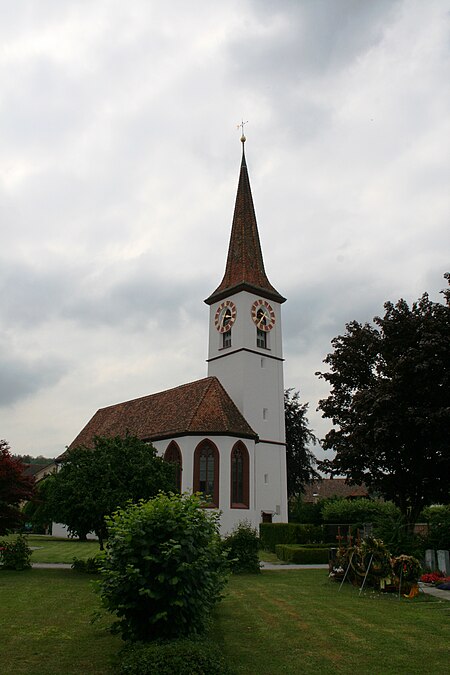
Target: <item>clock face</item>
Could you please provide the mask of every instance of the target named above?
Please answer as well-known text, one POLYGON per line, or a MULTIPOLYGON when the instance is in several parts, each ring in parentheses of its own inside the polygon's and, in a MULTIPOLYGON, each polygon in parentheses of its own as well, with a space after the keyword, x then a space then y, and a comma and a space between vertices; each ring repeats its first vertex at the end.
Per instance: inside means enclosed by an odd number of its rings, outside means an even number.
POLYGON ((252 304, 251 313, 252 319, 258 329, 267 332, 271 330, 275 324, 275 314, 273 309, 269 303, 265 300, 259 299, 252 304))
POLYGON ((236 307, 232 301, 227 300, 220 304, 216 311, 215 318, 215 327, 220 333, 224 333, 229 331, 236 320, 236 316, 237 312, 236 307))

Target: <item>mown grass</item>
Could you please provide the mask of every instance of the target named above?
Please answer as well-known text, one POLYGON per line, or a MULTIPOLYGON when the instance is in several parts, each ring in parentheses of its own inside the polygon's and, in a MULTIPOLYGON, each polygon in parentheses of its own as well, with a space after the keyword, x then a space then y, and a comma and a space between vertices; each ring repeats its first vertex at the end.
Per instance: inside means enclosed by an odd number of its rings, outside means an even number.
POLYGON ((22 572, 0 571, 0 672, 4 675, 72 675, 86 674, 110 675, 117 672, 117 653, 121 646, 121 640, 106 631, 107 622, 103 620, 91 626, 90 619, 100 602, 94 593, 88 577, 68 570, 34 570, 22 572))
POLYGON ((328 580, 325 571, 317 570, 285 571, 268 571, 256 577, 234 577, 230 583, 228 594, 216 612, 213 634, 222 646, 237 674, 246 675, 297 675, 301 673, 376 675, 424 673, 443 674, 448 672, 450 660, 450 601, 440 601, 423 594, 416 600, 399 599, 395 596, 366 593, 359 597, 359 591, 348 585, 339 592, 339 585, 328 580))
MULTIPOLYGON (((414 601, 369 593, 359 596, 358 590, 345 585, 340 593, 338 584, 329 581, 324 570, 285 570, 231 578, 224 599, 215 612, 210 636, 220 644, 237 675, 298 675, 303 673, 377 675, 426 673, 447 674, 450 661, 450 602, 437 600, 424 594, 414 601)), ((118 672, 117 656, 123 642, 105 631, 107 620, 91 625, 90 619, 98 604, 89 577, 67 570, 34 570, 23 572, 0 571, 0 672, 4 675, 114 674, 118 672)))
MULTIPOLYGON (((76 540, 60 539, 49 536, 41 535, 30 535, 26 537, 29 546, 37 549, 32 551, 31 562, 34 563, 44 562, 49 563, 72 563, 75 557, 81 559, 85 560, 99 552, 99 546, 98 542, 94 540, 90 540, 83 542, 76 540)), ((5 539, 14 539, 16 535, 11 535, 5 539)))

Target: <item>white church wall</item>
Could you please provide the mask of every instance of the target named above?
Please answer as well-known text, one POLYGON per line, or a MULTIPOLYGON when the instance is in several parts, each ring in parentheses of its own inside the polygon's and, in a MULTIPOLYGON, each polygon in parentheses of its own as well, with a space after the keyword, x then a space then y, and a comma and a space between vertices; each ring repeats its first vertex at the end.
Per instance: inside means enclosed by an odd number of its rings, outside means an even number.
POLYGON ((215 444, 219 453, 219 492, 220 530, 222 535, 231 531, 235 525, 244 520, 249 521, 254 527, 258 528, 261 518, 261 510, 257 511, 255 484, 256 469, 255 464, 255 441, 227 436, 186 436, 152 443, 162 457, 173 439, 178 445, 182 454, 183 465, 182 470, 182 491, 191 493, 193 489, 194 469, 193 461, 195 450, 198 444, 207 439, 215 444), (249 456, 249 508, 231 508, 231 453, 233 448, 238 441, 242 442, 248 450, 249 456))
POLYGON ((256 484, 256 510, 258 514, 267 513, 271 514, 273 522, 287 522, 288 517, 287 508, 286 461, 286 455, 284 446, 280 445, 264 443, 258 443, 256 446, 256 460, 255 464, 256 484))
POLYGON ((285 441, 284 416, 284 392, 281 327, 281 305, 275 302, 270 303, 275 315, 275 326, 267 333, 268 349, 258 348, 256 344, 256 328, 251 316, 251 308, 256 296, 243 290, 229 298, 236 306, 236 319, 231 332, 231 347, 221 349, 222 335, 215 329, 214 320, 217 309, 221 303, 214 303, 210 310, 210 329, 208 375, 214 375, 218 378, 245 418, 261 439, 281 442, 285 441))

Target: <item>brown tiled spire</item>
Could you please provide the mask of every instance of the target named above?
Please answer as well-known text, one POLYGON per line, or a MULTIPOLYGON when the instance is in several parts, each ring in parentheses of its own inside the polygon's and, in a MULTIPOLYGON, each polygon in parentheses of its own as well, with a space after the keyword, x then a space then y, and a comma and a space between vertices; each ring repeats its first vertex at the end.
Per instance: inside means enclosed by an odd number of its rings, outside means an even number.
POLYGON ((243 146, 242 159, 229 247, 225 273, 222 281, 218 288, 204 301, 209 305, 239 291, 246 290, 281 303, 286 301, 270 283, 265 272, 250 184, 244 150, 245 135, 241 139, 243 146))

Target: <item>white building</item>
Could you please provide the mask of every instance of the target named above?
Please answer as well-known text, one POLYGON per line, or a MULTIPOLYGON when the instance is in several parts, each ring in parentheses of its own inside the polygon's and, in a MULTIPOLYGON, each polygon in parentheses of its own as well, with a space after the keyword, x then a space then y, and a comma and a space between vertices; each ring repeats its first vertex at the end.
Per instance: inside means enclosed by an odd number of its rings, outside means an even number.
POLYGON ((256 526, 262 521, 287 522, 287 507, 281 305, 285 300, 270 283, 265 272, 244 151, 244 136, 242 161, 225 273, 221 285, 204 301, 210 306, 209 333, 208 377, 168 390, 98 410, 63 455, 79 445, 90 445, 94 436, 134 434, 144 441, 151 442, 167 460, 179 463, 179 487, 181 491, 199 491, 209 496, 209 507, 221 509, 221 532, 229 532, 237 522, 246 519, 256 526))

